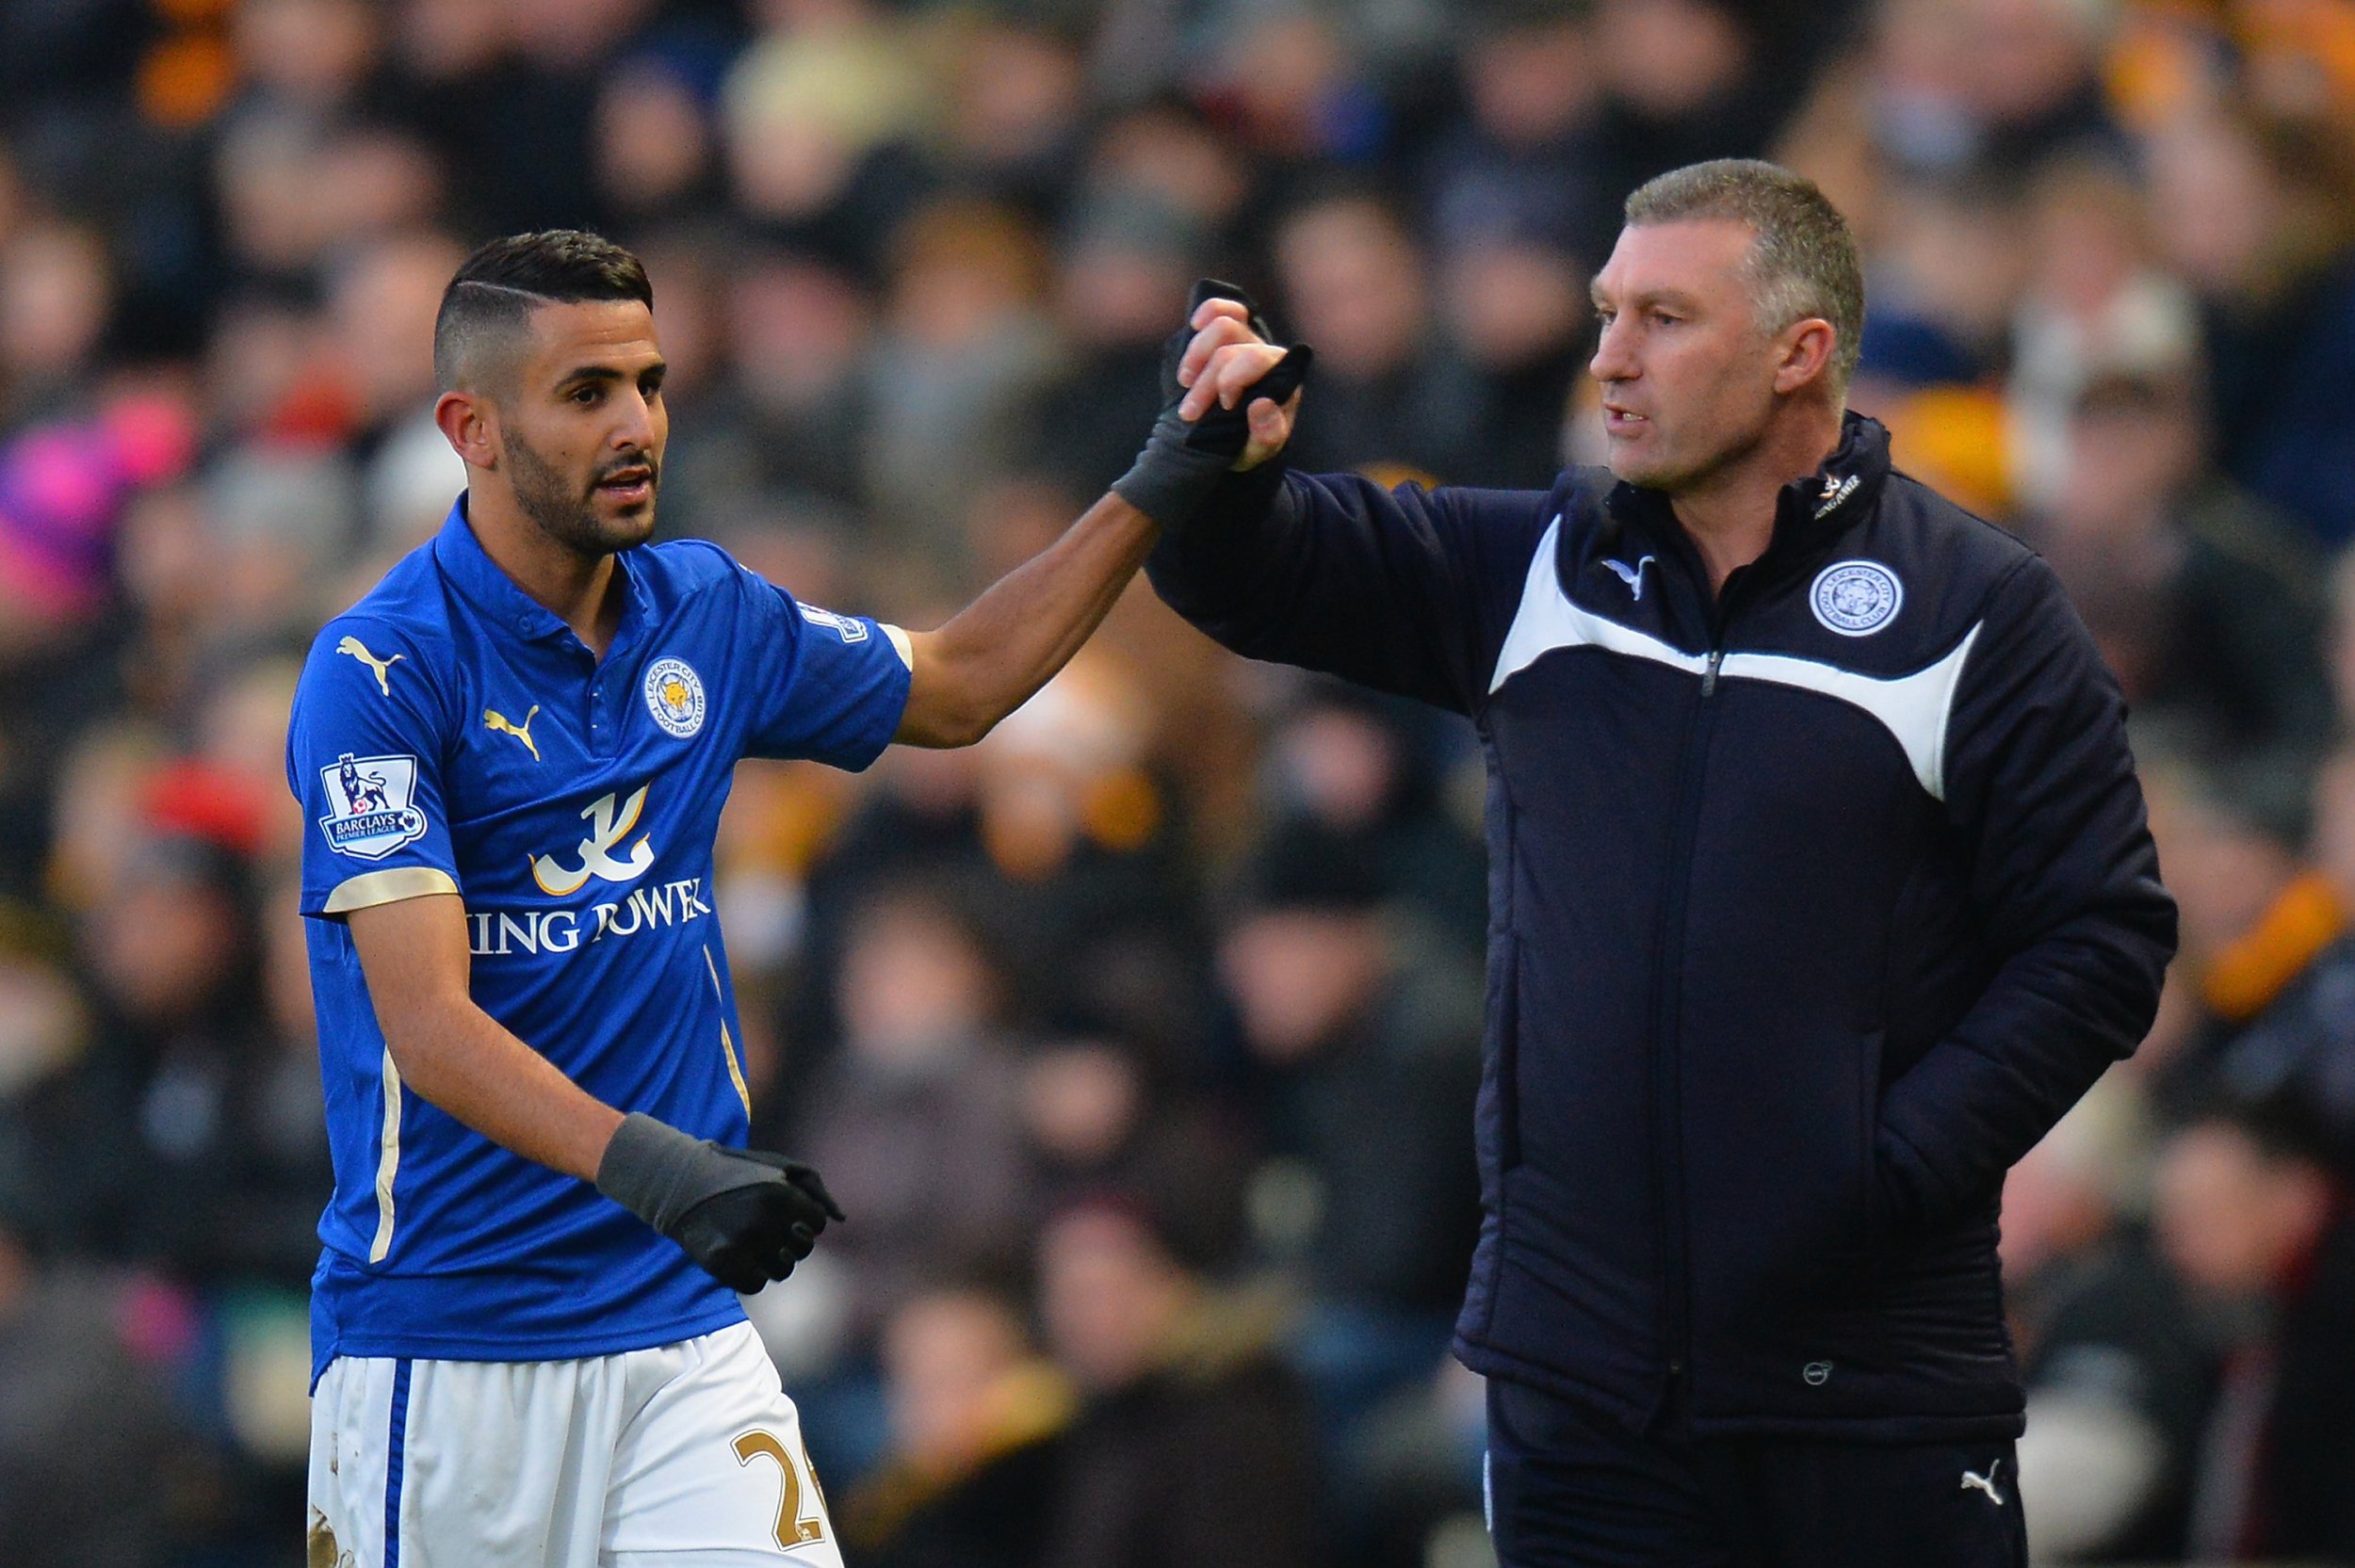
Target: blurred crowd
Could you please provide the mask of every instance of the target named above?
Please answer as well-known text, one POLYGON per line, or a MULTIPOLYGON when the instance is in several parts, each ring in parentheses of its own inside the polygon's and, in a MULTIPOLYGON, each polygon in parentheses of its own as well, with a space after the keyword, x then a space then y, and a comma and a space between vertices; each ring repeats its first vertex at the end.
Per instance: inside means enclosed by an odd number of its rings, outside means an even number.
MULTIPOLYGON (((289 693, 309 634, 440 523, 463 476, 430 422, 430 322, 444 281, 481 238, 542 225, 594 226, 645 255, 672 370, 663 531, 713 538, 809 602, 927 626, 1048 540, 1125 467, 1156 411, 1155 358, 1198 274, 1244 282, 1320 356, 1296 458, 1402 480, 1533 487, 1596 453, 1585 286, 1642 178, 1707 155, 1771 155, 1814 176, 1851 217, 1867 254, 1870 316, 1853 404, 1891 424, 1898 463, 2029 539, 2056 565, 2126 687, 2184 946, 2155 1035, 2020 1168, 2006 1196, 2005 1267, 2032 1407, 2021 1491, 2046 1560, 2355 1560, 2355 4, 2346 0, 10 0, 0 8, 0 1561, 261 1568, 300 1552, 312 1228, 329 1188, 282 751, 289 693)), ((762 1141, 815 1161, 854 1218, 751 1310, 799 1400, 856 1568, 1454 1568, 1480 1563, 1481 1391, 1444 1353, 1477 1217, 1470 1148, 1484 921, 1478 752, 1460 723, 1223 655, 1138 590, 1063 677, 971 752, 890 754, 867 775, 746 764, 723 822, 720 886, 762 1141)))

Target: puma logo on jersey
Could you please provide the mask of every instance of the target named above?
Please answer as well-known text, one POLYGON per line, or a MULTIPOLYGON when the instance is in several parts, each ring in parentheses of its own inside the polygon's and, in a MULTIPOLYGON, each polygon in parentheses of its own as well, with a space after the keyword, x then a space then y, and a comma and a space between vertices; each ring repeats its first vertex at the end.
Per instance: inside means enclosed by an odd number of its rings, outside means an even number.
POLYGON ((334 651, 339 654, 349 655, 367 666, 375 675, 381 692, 389 698, 388 671, 392 663, 401 660, 405 655, 398 653, 387 658, 379 658, 353 636, 346 635, 340 639, 334 651))
POLYGON ((1648 554, 1640 558, 1632 567, 1618 559, 1604 558, 1602 563, 1616 574, 1629 588, 1635 602, 1640 602, 1643 591, 1643 568, 1655 563, 1656 558, 1648 554))
POLYGON ((529 709, 521 724, 517 724, 496 711, 485 708, 482 717, 483 724, 493 732, 507 734, 519 740, 530 752, 536 761, 542 760, 529 733, 529 728, 540 707, 535 703, 529 709))
POLYGON ((1960 1479, 1960 1489, 1977 1489, 1982 1491, 1998 1506, 2003 1506, 2005 1500, 1995 1488, 1994 1479, 2002 1462, 1999 1457, 1990 1467, 1989 1471, 1983 1476, 1965 1470, 1960 1479))
POLYGON ((642 837, 618 861, 611 852, 634 828, 642 809, 648 786, 642 785, 617 807, 618 791, 603 795, 578 815, 591 822, 591 832, 575 847, 580 865, 565 867, 553 856, 532 856, 529 864, 538 885, 550 896, 563 897, 578 890, 593 876, 610 883, 628 882, 642 876, 654 863, 656 852, 648 837, 642 837))

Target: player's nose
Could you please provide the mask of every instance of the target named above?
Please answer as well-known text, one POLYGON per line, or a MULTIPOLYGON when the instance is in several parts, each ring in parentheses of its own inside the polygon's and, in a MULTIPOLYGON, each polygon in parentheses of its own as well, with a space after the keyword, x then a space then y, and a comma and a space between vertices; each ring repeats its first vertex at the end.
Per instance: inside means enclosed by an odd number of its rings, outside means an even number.
POLYGON ((634 393, 615 400, 617 419, 608 437, 609 446, 617 451, 651 451, 657 440, 657 419, 650 400, 641 395, 634 393))

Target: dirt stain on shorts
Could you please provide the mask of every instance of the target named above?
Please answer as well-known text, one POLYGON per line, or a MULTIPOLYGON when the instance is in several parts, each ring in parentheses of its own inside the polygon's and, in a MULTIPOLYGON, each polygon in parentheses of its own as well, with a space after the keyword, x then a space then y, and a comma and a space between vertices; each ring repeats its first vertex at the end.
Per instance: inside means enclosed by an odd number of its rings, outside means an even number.
POLYGON ((307 1568, 349 1568, 353 1559, 340 1551, 338 1542, 323 1511, 313 1509, 307 1538, 307 1568))

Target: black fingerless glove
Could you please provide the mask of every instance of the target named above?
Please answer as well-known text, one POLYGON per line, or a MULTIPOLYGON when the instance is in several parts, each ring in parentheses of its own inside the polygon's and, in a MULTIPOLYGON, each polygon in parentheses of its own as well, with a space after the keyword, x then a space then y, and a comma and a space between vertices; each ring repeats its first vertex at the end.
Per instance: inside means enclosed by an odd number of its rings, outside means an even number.
POLYGON ((1249 311, 1248 326, 1262 341, 1275 342, 1275 334, 1256 306, 1241 289, 1214 279, 1197 282, 1188 307, 1188 323, 1165 341, 1160 368, 1163 407, 1140 455, 1129 472, 1113 484, 1113 492, 1165 527, 1179 527, 1244 452, 1249 441, 1248 406, 1262 396, 1284 403, 1305 381, 1314 351, 1296 344, 1229 409, 1214 404, 1197 420, 1188 422, 1177 412, 1188 390, 1177 380, 1179 364, 1195 333, 1190 323, 1194 311, 1210 299, 1237 299, 1249 311))
POLYGON ((683 1248, 705 1269, 732 1289, 748 1294, 787 1276, 811 1251, 829 1220, 846 1219, 812 1168, 766 1151, 732 1149, 693 1137, 653 1117, 635 1112, 625 1117, 601 1157, 596 1188, 683 1248))

